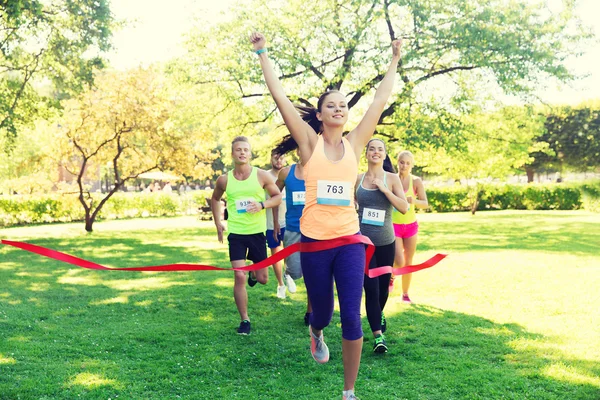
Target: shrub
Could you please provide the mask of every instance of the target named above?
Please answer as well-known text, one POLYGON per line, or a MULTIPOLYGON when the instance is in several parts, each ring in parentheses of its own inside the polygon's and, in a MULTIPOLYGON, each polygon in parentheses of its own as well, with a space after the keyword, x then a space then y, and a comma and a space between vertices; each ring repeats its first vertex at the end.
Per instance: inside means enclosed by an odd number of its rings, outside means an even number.
MULTIPOLYGON (((441 212, 470 211, 476 194, 478 199, 477 211, 508 209, 551 210, 573 210, 582 208, 600 213, 600 181, 577 184, 536 184, 520 185, 498 184, 481 184, 476 186, 426 187, 430 208, 426 211, 441 212)), ((212 190, 198 190, 182 194, 174 193, 117 193, 110 198, 99 213, 97 220, 108 219, 145 217, 152 216, 172 216, 180 214, 198 213, 199 208, 204 207, 212 194, 212 190)), ((39 223, 84 221, 84 211, 76 195, 49 194, 48 195, 14 196, 0 196, 0 227, 39 223)), ((101 199, 101 195, 93 194, 97 204, 101 199)))

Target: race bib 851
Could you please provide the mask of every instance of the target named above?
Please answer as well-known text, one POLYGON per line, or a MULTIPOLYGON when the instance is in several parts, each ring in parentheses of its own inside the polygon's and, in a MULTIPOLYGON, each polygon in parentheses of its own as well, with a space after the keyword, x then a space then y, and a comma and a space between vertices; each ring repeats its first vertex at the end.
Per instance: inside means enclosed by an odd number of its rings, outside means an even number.
POLYGON ((369 208, 363 208, 362 219, 362 224, 367 224, 379 226, 383 226, 385 218, 386 212, 385 210, 381 210, 369 208))

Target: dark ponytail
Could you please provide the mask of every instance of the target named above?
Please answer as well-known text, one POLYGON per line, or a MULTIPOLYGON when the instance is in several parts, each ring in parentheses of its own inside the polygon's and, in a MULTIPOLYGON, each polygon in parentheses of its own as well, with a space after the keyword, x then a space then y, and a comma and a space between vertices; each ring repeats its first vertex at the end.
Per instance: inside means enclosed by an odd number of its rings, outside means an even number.
MULTIPOLYGON (((322 133, 322 122, 317 117, 317 113, 321 110, 323 103, 328 95, 334 93, 342 93, 336 90, 332 90, 324 93, 318 98, 317 108, 310 106, 301 105, 295 104, 294 106, 303 120, 319 135, 322 133)), ((283 155, 298 148, 298 145, 290 133, 282 138, 279 144, 273 149, 273 153, 283 155)))
POLYGON ((322 133, 322 122, 317 119, 317 115, 318 109, 311 106, 295 105, 295 109, 296 108, 301 118, 318 134, 322 133))
POLYGON ((396 172, 394 168, 393 164, 389 156, 389 155, 386 154, 386 157, 383 162, 383 167, 384 171, 388 172, 393 173, 395 174, 396 172))
MULTIPOLYGON (((317 109, 311 106, 294 105, 298 112, 300 116, 317 134, 321 134, 321 130, 322 126, 321 122, 317 118, 317 109)), ((282 139, 276 146, 273 150, 273 153, 280 155, 284 155, 298 148, 297 144, 290 133, 289 133, 282 138, 282 139)))

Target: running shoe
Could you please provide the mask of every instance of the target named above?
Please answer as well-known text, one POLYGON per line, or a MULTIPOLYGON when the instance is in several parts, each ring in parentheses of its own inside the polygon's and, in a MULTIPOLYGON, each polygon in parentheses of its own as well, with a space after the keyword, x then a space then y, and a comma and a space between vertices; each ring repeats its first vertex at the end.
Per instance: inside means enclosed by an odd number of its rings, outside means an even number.
POLYGON ((375 337, 373 348, 373 352, 378 353, 380 354, 388 352, 388 348, 383 334, 382 334, 375 337))
POLYGON ((402 302, 407 304, 411 304, 412 302, 408 295, 408 293, 407 295, 406 293, 402 295, 402 302))
POLYGON ((294 280, 290 275, 286 274, 285 275, 285 279, 288 291, 291 293, 295 293, 296 291, 296 285, 294 280))
POLYGON ((248 284, 250 287, 254 287, 257 283, 258 282, 254 277, 252 272, 249 272, 248 275, 248 284))
POLYGON ((311 313, 307 312, 304 317, 304 322, 305 326, 309 326, 310 322, 310 317, 311 313))
POLYGON ((317 362, 322 364, 327 362, 329 359, 329 351, 327 346, 324 341, 324 337, 322 331, 320 337, 316 337, 312 331, 311 327, 309 325, 309 331, 311 338, 311 352, 313 357, 317 362))
POLYGON ((281 299, 285 299, 286 297, 286 286, 284 285, 277 287, 277 297, 281 299))
POLYGON ((251 330, 251 325, 250 321, 247 320, 243 320, 240 324, 239 329, 238 327, 237 333, 240 335, 249 335, 251 330))
POLYGON ((394 287, 394 276, 392 275, 390 279, 388 290, 389 294, 390 293, 393 291, 394 287))
POLYGON ((348 395, 343 395, 343 396, 342 400, 359 400, 359 398, 353 393, 352 393, 348 395))
POLYGON ((387 321, 383 312, 381 314, 381 329, 382 333, 385 333, 387 329, 387 321))

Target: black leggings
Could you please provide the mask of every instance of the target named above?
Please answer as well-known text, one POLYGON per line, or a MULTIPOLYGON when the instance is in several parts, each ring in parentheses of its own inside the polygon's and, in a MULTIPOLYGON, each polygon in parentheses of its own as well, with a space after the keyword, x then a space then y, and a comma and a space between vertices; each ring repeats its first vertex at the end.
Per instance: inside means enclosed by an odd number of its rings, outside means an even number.
MULTIPOLYGON (((376 331, 381 330, 381 316, 389 295, 389 285, 391 274, 387 273, 374 278, 370 278, 365 275, 364 279, 365 303, 369 324, 372 331, 376 331)), ((390 244, 382 246, 376 246, 374 254, 368 268, 372 270, 378 267, 393 266, 395 251, 395 241, 390 244)))

